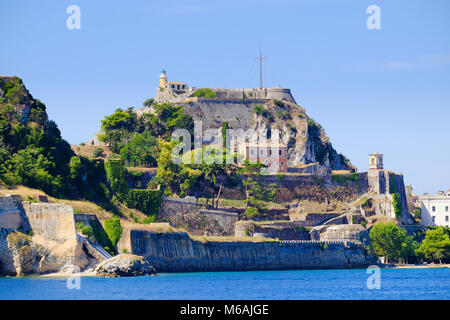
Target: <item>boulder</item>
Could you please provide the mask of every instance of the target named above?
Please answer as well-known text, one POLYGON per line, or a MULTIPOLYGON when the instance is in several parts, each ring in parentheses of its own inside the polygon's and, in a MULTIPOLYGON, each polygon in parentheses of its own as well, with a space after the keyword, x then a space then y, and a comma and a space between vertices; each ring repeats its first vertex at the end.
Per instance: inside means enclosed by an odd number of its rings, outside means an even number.
POLYGON ((156 271, 143 257, 131 254, 120 254, 116 256, 104 261, 97 266, 96 271, 96 276, 109 277, 124 277, 137 276, 152 275, 156 275, 156 271))

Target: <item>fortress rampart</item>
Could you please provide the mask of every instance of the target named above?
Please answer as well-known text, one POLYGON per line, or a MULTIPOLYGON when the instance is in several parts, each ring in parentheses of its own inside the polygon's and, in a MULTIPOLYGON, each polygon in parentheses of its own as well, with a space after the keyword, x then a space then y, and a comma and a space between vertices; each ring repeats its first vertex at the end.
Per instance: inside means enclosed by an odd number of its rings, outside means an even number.
POLYGON ((253 89, 213 89, 216 93, 216 99, 230 99, 253 100, 267 100, 271 99, 284 100, 296 103, 291 93, 290 89, 286 88, 278 88, 253 89))
POLYGON ((155 267, 158 272, 191 272, 224 271, 277 270, 341 268, 362 268, 374 263, 372 255, 367 255, 364 246, 353 242, 333 241, 316 241, 228 242, 201 242, 192 240, 186 233, 170 233, 162 234, 137 230, 131 230, 130 237, 132 253, 143 256, 155 267))

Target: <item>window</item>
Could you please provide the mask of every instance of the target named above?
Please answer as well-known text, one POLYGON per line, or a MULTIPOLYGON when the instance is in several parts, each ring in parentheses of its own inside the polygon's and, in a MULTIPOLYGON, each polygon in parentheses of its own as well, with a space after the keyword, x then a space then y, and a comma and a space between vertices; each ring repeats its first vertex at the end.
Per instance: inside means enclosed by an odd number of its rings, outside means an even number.
POLYGON ((445 206, 445 212, 448 212, 448 206, 445 206))
POLYGON ((279 150, 279 155, 282 155, 282 150, 279 150))
POLYGON ((435 221, 435 216, 432 216, 432 220, 434 224, 435 221))
POLYGON ((272 150, 270 149, 269 151, 269 155, 272 155, 272 150))
POLYGON ((445 221, 448 222, 449 221, 448 216, 445 216, 445 221))
POLYGON ((432 206, 432 212, 435 212, 436 211, 436 207, 434 206, 432 206))

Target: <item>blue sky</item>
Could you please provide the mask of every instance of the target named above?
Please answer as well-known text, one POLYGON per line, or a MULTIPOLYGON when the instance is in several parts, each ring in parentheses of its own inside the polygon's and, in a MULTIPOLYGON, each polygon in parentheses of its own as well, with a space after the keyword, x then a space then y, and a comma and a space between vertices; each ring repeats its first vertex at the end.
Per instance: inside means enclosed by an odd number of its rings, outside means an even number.
POLYGON ((287 0, 195 1, 26 1, 18 0, 0 2, 0 27, 2 31, 0 57, 0 74, 21 76, 32 95, 46 103, 49 117, 57 122, 65 139, 74 144, 89 140, 99 128, 101 119, 119 107, 140 107, 143 101, 155 95, 160 69, 166 68, 169 79, 183 81, 194 86, 239 88, 258 86, 258 64, 255 58, 260 48, 268 58, 264 63, 265 86, 289 86, 300 105, 306 108, 308 114, 322 124, 336 149, 350 158, 360 171, 367 170, 369 152, 385 153, 385 168, 405 174, 405 182, 412 185, 417 193, 431 192, 450 187, 450 1, 318 0, 292 1, 287 0), (366 26, 366 8, 373 3, 381 8, 381 30, 368 30, 366 26), (76 3, 81 9, 81 30, 66 29, 66 7, 76 3))

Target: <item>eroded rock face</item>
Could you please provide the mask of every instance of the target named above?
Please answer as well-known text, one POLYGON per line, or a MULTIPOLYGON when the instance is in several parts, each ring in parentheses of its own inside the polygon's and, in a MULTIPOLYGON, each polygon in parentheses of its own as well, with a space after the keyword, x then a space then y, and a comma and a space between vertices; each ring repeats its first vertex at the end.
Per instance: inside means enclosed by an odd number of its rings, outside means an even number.
POLYGON ((30 274, 36 274, 41 273, 41 260, 48 254, 45 248, 37 244, 33 243, 31 236, 18 232, 12 232, 7 235, 6 240, 10 258, 11 265, 7 266, 9 270, 8 274, 20 276, 30 274))
POLYGON ((96 271, 96 276, 109 277, 124 277, 137 276, 152 275, 156 275, 156 270, 143 258, 139 256, 131 254, 119 254, 119 255, 104 261, 97 266, 96 271))

